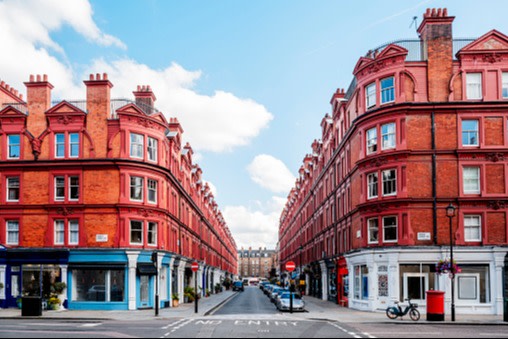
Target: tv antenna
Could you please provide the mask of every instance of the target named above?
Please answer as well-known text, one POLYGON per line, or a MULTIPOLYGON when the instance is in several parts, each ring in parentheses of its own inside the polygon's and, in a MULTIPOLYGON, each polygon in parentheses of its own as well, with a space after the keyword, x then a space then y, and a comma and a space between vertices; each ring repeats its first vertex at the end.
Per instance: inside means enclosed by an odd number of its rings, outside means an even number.
POLYGON ((419 29, 418 28, 418 17, 416 16, 414 16, 411 23, 409 27, 410 29, 413 25, 415 26, 415 30, 419 29))

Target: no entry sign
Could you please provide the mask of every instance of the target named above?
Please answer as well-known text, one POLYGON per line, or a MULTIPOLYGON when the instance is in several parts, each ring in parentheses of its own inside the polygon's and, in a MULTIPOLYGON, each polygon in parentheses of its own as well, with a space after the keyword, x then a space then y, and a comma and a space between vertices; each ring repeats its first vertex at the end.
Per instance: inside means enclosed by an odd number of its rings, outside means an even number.
POLYGON ((197 272, 199 269, 199 264, 197 262, 193 262, 192 266, 191 267, 193 272, 197 272))
POLYGON ((295 270, 296 266, 294 262, 292 261, 290 261, 286 263, 286 267, 285 265, 287 271, 292 272, 295 270))

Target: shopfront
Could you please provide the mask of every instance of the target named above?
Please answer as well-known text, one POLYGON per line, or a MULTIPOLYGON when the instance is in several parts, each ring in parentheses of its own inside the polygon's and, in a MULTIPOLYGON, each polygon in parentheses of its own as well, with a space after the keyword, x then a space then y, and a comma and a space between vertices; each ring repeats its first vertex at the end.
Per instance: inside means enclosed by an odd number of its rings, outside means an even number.
POLYGON ((338 303, 338 299, 337 282, 338 282, 337 275, 337 267, 335 263, 335 260, 326 260, 326 265, 328 272, 327 276, 328 280, 328 301, 335 303, 338 303))
POLYGON ((344 307, 348 307, 349 289, 349 272, 347 268, 347 264, 346 260, 342 256, 338 261, 337 285, 338 297, 338 304, 344 307))

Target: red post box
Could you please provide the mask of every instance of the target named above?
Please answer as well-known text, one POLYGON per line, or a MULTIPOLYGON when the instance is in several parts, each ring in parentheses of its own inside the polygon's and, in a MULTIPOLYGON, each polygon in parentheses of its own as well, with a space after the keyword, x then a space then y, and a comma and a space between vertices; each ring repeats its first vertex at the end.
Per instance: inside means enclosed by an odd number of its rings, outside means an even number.
POLYGON ((426 292, 427 296, 427 321, 445 321, 445 292, 441 291, 435 291, 431 290, 426 292))

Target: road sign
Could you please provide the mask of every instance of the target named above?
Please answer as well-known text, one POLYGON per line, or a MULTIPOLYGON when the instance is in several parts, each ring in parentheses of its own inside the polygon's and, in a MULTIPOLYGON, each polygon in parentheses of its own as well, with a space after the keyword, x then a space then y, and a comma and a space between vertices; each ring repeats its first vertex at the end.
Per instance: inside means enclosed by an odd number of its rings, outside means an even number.
POLYGON ((290 261, 286 263, 286 267, 285 265, 287 271, 292 272, 295 270, 296 266, 294 262, 290 261))
POLYGON ((197 272, 199 269, 199 264, 196 262, 194 262, 191 267, 192 267, 192 271, 195 272, 197 272))

